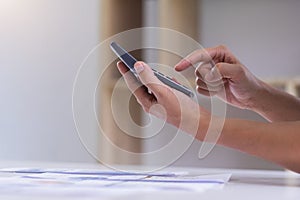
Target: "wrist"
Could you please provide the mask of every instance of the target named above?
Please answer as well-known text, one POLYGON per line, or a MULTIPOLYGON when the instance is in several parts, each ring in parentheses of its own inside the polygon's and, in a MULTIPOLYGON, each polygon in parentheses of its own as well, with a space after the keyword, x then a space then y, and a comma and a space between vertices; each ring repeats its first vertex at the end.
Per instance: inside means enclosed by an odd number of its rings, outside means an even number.
POLYGON ((247 106, 247 109, 255 112, 260 113, 264 110, 267 109, 267 105, 268 105, 272 99, 273 88, 267 84, 260 80, 258 80, 258 86, 255 92, 252 96, 247 106))
POLYGON ((209 112, 207 110, 201 109, 201 115, 199 121, 198 129, 196 137, 198 140, 202 141, 206 140, 206 142, 214 142, 215 140, 219 135, 224 125, 224 118, 220 118, 216 116, 214 116, 209 112))

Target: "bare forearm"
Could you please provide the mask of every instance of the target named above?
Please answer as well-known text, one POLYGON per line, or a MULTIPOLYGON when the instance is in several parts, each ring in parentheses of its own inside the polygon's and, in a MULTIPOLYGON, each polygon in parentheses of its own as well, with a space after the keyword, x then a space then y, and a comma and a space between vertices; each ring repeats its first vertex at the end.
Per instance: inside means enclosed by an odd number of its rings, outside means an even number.
POLYGON ((278 89, 272 87, 262 82, 262 88, 256 95, 252 100, 252 105, 250 109, 258 113, 267 119, 272 122, 281 121, 293 121, 300 120, 300 100, 297 98, 285 92, 278 89))
POLYGON ((300 147, 299 143, 300 139, 300 121, 291 122, 266 123, 243 120, 227 119, 224 126, 222 133, 218 141, 218 144, 233 148, 262 158, 271 161, 291 170, 295 171, 300 173, 300 147))

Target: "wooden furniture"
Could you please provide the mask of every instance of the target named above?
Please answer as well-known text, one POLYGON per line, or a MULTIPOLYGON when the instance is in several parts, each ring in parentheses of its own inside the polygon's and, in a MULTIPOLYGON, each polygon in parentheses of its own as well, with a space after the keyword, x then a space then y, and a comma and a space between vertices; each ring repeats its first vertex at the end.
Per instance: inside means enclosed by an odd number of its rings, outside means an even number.
MULTIPOLYGON (((116 68, 116 63, 113 63, 106 71, 100 82, 101 98, 101 103, 99 113, 100 119, 105 136, 115 145, 129 152, 138 153, 142 152, 142 148, 143 140, 139 138, 130 136, 118 127, 114 120, 111 107, 112 95, 113 90, 125 96, 129 95, 129 91, 125 85, 121 86, 115 87, 120 75, 116 68)), ((101 40, 105 40, 109 37, 126 30, 143 27, 143 10, 148 9, 143 6, 143 0, 103 0, 101 7, 101 29, 101 40)), ((159 26, 176 30, 188 35, 197 40, 198 33, 197 32, 197 8, 197 0, 158 0, 157 3, 159 26)), ((142 163, 141 158, 134 158, 121 154, 114 150, 115 149, 100 140, 99 151, 103 162, 111 164, 135 164, 142 163)), ((130 105, 126 105, 118 111, 118 113, 124 120, 132 118, 135 123, 140 124, 142 123, 142 110, 134 98, 130 98, 130 105), (131 111, 130 112, 131 117, 126 114, 126 109, 131 111)), ((172 64, 173 58, 166 54, 161 53, 158 59, 163 62, 172 64)), ((143 35, 137 37, 135 42, 142 43, 143 35)), ((168 36, 164 35, 160 35, 161 43, 168 36)), ((134 52, 138 57, 142 58, 141 52, 134 52)), ((122 98, 120 98, 120 104, 122 104, 122 98)))

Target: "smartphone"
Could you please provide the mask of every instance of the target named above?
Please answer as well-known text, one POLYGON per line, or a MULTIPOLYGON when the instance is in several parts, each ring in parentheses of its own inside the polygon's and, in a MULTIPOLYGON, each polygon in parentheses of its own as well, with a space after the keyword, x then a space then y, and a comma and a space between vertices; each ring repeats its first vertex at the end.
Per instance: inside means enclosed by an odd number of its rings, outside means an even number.
MULTIPOLYGON (((138 74, 136 72, 134 68, 134 65, 137 61, 133 56, 123 49, 120 45, 115 42, 112 42, 110 45, 111 49, 136 77, 138 78, 138 74)), ((194 97, 194 93, 190 89, 183 85, 176 82, 169 77, 161 73, 156 70, 152 69, 154 73, 155 76, 162 82, 170 87, 179 91, 190 97, 194 97)))

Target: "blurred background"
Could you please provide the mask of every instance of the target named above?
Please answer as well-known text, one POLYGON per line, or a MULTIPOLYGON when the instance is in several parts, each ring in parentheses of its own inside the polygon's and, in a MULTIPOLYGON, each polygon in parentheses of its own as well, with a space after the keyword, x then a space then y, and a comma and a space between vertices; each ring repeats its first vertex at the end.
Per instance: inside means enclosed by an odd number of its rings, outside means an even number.
MULTIPOLYGON (((75 77, 78 69, 84 59, 95 46, 108 37, 121 31, 133 28, 149 26, 158 26, 172 28, 190 36, 197 40, 203 47, 209 47, 224 44, 257 76, 283 89, 287 89, 297 95, 297 91, 290 87, 291 80, 296 80, 300 72, 298 57, 300 53, 299 37, 300 33, 299 18, 300 1, 294 0, 136 0, 0 0, 0 126, 0 160, 5 160, 67 162, 97 162, 86 150, 80 141, 74 124, 72 112, 72 90, 75 77)), ((205 159, 198 159, 198 154, 201 143, 195 140, 190 149, 173 165, 182 166, 252 168, 279 169, 276 165, 231 149, 220 147, 215 148, 205 159)), ((170 139, 169 134, 177 131, 172 127, 167 125, 164 129, 162 134, 152 141, 143 141, 129 140, 126 144, 131 147, 137 152, 146 152, 164 144, 170 139)), ((104 149, 100 142, 99 153, 105 153, 111 163, 126 164, 158 164, 165 158, 148 159, 133 161, 126 158, 120 158, 108 149, 104 149)), ((252 112, 229 107, 227 116, 257 120, 264 120, 252 112)), ((148 117, 140 110, 134 101, 131 106, 141 122, 148 117)), ((159 120, 153 119, 152 123, 144 134, 149 134, 159 124, 159 120)), ((99 115, 107 115, 105 101, 99 108, 99 115)), ((112 124, 111 133, 114 138, 118 138, 118 131, 112 124)), ((142 39, 150 41, 156 39, 146 33, 142 39)), ((145 54, 145 59, 153 54, 145 54)), ((128 92, 127 88, 123 87, 124 92, 128 92)), ((109 72, 107 76, 117 73, 109 72)), ((204 104, 209 100, 203 99, 204 104)))

